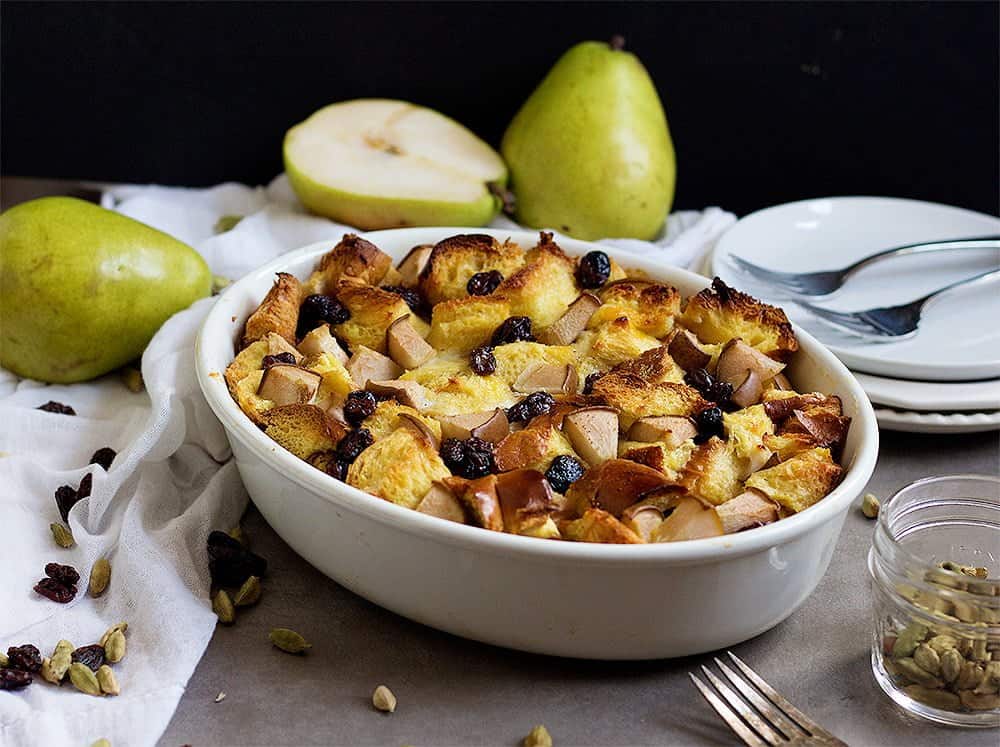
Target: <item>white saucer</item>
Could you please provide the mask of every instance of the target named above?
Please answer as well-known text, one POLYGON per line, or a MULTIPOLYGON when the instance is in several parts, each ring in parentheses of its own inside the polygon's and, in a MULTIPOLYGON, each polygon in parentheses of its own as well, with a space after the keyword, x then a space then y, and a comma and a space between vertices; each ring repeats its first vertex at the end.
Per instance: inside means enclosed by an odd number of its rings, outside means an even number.
POLYGON ((929 412, 942 411, 962 411, 985 412, 1000 409, 1000 378, 979 382, 927 382, 885 378, 857 372, 852 372, 873 402, 889 407, 929 412))
POLYGON ((880 428, 887 430, 920 433, 968 433, 992 431, 1000 429, 1000 411, 973 413, 921 413, 909 411, 899 411, 876 407, 875 412, 880 428))
MULTIPOLYGON (((711 259, 711 271, 731 285, 784 308, 789 317, 813 333, 852 369, 885 376, 925 381, 961 381, 1000 378, 1000 282, 960 291, 926 307, 918 334, 907 340, 868 345, 832 330, 785 296, 734 267, 728 258, 732 253, 764 267, 782 271, 806 272, 837 268, 882 249, 928 240, 1000 234, 1000 218, 935 203, 881 197, 840 197, 796 202, 759 211, 742 219, 722 236, 711 259)), ((832 309, 855 310, 908 302, 947 284, 998 267, 1000 254, 982 250, 894 258, 861 271, 835 296, 822 303, 832 309)))

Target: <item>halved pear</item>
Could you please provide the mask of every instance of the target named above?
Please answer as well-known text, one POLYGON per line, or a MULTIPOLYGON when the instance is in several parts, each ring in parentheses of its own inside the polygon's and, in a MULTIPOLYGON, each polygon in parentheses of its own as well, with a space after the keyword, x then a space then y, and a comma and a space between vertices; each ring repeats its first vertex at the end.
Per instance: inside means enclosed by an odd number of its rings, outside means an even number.
POLYGON ((283 149, 285 167, 291 185, 304 205, 318 214, 366 230, 412 226, 481 226, 490 222, 501 206, 500 196, 507 181, 507 169, 502 159, 492 148, 460 124, 432 110, 403 101, 382 99, 358 99, 326 106, 286 132, 283 149))

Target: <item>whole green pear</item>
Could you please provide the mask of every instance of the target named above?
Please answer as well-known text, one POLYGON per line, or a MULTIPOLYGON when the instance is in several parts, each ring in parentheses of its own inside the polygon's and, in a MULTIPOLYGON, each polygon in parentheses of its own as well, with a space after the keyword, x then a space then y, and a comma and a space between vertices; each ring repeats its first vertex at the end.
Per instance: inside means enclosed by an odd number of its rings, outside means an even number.
POLYGON ((607 237, 654 238, 661 228, 672 204, 676 177, 675 153, 662 105, 648 73, 636 56, 620 48, 618 37, 612 44, 590 41, 572 46, 558 61, 515 116, 502 138, 501 151, 511 173, 512 187, 517 199, 516 219, 532 227, 551 228, 580 239, 590 240, 607 237))
POLYGON ((197 252, 170 236, 123 215, 71 197, 46 197, 17 205, 0 215, 0 365, 20 376, 55 383, 71 383, 95 378, 140 356, 155 332, 171 315, 210 293, 212 278, 209 268, 197 252))

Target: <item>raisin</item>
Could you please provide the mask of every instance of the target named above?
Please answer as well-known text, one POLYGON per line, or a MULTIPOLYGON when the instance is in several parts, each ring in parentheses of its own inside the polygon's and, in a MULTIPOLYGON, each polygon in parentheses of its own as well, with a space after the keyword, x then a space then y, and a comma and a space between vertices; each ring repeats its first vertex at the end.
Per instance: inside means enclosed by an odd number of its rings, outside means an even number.
POLYGON ((7 656, 9 660, 8 668, 34 673, 40 670, 42 663, 42 658, 39 649, 35 646, 31 644, 24 644, 24 645, 8 648, 7 652, 7 656))
POLYGON ((33 679, 31 674, 27 672, 8 668, 0 668, 0 690, 5 690, 10 691, 22 689, 33 683, 33 679))
POLYGON ((80 576, 77 570, 71 566, 54 563, 46 563, 45 570, 46 575, 68 586, 74 585, 79 582, 80 576))
POLYGON ((454 474, 469 479, 473 479, 487 475, 496 471, 493 448, 490 443, 476 437, 472 437, 464 441, 452 438, 446 439, 442 442, 440 454, 445 464, 454 474))
POLYGON ((534 341, 535 338, 532 332, 532 326, 531 319, 526 316, 514 316, 507 319, 497 327, 492 336, 491 343, 493 347, 500 345, 521 341, 534 341))
POLYGON ((684 382, 697 390, 707 400, 722 405, 728 402, 734 389, 731 384, 716 379, 703 368, 698 368, 687 373, 684 378, 684 382))
POLYGON ((267 560, 247 550, 241 543, 224 532, 216 530, 210 533, 207 543, 209 559, 209 567, 213 582, 217 585, 223 586, 238 587, 250 576, 265 576, 267 569, 267 560))
POLYGON ((377 400, 373 392, 361 390, 363 391, 353 391, 348 394, 345 402, 343 408, 345 418, 349 424, 356 426, 375 412, 377 405, 377 400))
POLYGON ((92 489, 93 473, 88 473, 82 478, 77 491, 77 496, 79 500, 90 496, 92 489))
POLYGON ((346 480, 348 464, 341 460, 335 451, 319 451, 312 454, 307 458, 307 462, 318 469, 342 481, 346 480))
POLYGON ((75 489, 68 485, 63 485, 56 489, 55 494, 55 499, 60 514, 64 522, 68 522, 68 514, 71 509, 80 499, 75 489))
POLYGON ((698 434, 694 440, 697 443, 703 443, 709 440, 713 436, 723 437, 724 433, 723 428, 723 418, 721 408, 716 406, 705 409, 698 413, 695 419, 698 430, 698 434))
POLYGON ((336 448, 338 456, 347 463, 353 463, 361 453, 365 449, 372 445, 374 438, 368 429, 364 428, 360 428, 349 432, 341 439, 336 448))
POLYGON ((316 327, 323 323, 338 324, 345 322, 350 318, 350 311, 334 297, 325 295, 313 294, 305 298, 300 306, 297 333, 300 338, 316 327))
POLYGON ((295 365, 296 361, 294 355, 288 351, 266 356, 262 359, 262 368, 266 369, 279 364, 286 364, 295 365))
POLYGON ((553 396, 545 392, 534 392, 507 410, 507 415, 509 422, 526 422, 537 416, 548 413, 555 404, 553 396))
POLYGON ((103 447, 94 452, 90 460, 89 464, 96 464, 102 467, 105 471, 109 470, 112 463, 116 456, 115 450, 109 447, 103 447))
POLYGON ((558 455, 551 463, 546 471, 545 476, 553 490, 559 493, 565 493, 571 484, 583 476, 585 469, 577 459, 567 455, 558 455))
POLYGON ((593 372, 586 376, 582 393, 585 395, 589 395, 593 393, 594 384, 605 374, 602 372, 593 372))
POLYGON ((488 376, 495 372, 497 365, 497 361, 492 347, 484 345, 474 348, 470 354, 470 366, 472 371, 479 376, 488 376))
POLYGON ((75 597, 77 593, 77 587, 74 585, 67 585, 51 577, 47 577, 38 581, 33 588, 36 593, 62 605, 71 602, 75 597))
POLYGON ((59 402, 54 401, 50 401, 37 407, 36 409, 47 412, 72 416, 76 415, 74 408, 59 402))
POLYGON ((503 281, 504 277, 498 270, 491 270, 490 271, 478 272, 471 276, 467 283, 466 289, 469 295, 474 296, 484 296, 492 294, 503 281))
POLYGON ((392 293, 401 297, 412 311, 416 313, 422 309, 423 305, 423 300, 418 290, 401 286, 383 286, 382 290, 392 293))
POLYGON ((577 280, 581 287, 587 289, 595 289, 601 287, 609 278, 611 271, 610 258, 602 251, 596 250, 588 253, 581 258, 576 271, 577 280))
POLYGON ((712 287, 721 302, 725 303, 731 300, 732 294, 732 289, 717 276, 712 279, 712 287))
POLYGON ((95 672, 105 663, 105 648, 99 644, 94 644, 81 647, 73 651, 71 658, 72 662, 78 662, 85 665, 95 672))

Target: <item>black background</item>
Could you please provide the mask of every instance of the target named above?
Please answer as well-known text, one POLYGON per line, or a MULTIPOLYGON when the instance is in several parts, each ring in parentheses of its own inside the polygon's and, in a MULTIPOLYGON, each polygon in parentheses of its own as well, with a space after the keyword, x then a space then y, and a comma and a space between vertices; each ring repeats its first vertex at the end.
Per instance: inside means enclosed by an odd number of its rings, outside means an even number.
POLYGON ((451 114, 496 146, 511 116, 563 50, 582 39, 605 39, 620 32, 650 70, 666 108, 680 163, 676 207, 687 208, 718 204, 740 213, 792 199, 838 194, 883 194, 941 201, 993 213, 998 211, 998 90, 998 3, 352 3, 4 3, 2 7, 2 167, 4 174, 199 185, 231 180, 263 184, 281 170, 280 145, 284 130, 321 106, 340 99, 373 96, 404 98, 451 114))

